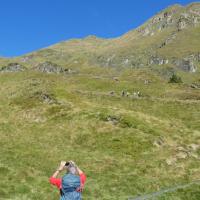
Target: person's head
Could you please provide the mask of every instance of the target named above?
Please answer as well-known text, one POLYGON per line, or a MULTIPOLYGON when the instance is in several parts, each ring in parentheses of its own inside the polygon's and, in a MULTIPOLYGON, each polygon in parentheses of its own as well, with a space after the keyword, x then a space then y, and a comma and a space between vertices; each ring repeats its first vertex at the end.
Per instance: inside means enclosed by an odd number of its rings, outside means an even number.
POLYGON ((67 170, 67 172, 68 172, 72 174, 77 174, 77 168, 74 162, 70 161, 67 161, 65 165, 65 166, 67 170))

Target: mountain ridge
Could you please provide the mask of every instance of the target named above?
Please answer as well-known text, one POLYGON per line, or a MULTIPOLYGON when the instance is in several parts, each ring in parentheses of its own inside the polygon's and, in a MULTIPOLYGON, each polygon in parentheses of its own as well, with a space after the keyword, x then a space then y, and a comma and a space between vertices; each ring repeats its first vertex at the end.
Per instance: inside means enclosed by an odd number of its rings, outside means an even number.
POLYGON ((67 67, 78 67, 78 65, 84 65, 108 67, 127 68, 153 67, 162 66, 165 68, 173 68, 173 70, 181 70, 191 72, 195 72, 199 71, 200 63, 200 49, 198 33, 200 33, 200 3, 195 2, 184 6, 177 4, 167 7, 152 17, 139 27, 128 32, 117 38, 108 39, 100 38, 94 35, 90 35, 81 39, 72 39, 58 43, 42 49, 11 59, 5 59, 3 63, 12 61, 15 62, 21 62, 29 68, 30 67, 46 61, 56 62, 67 67))

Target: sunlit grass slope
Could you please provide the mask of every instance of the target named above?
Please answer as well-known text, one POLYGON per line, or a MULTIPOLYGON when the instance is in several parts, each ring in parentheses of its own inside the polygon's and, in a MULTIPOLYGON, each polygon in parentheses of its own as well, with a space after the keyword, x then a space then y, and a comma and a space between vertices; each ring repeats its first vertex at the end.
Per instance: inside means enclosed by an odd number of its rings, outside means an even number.
MULTIPOLYGON (((147 70, 133 70, 119 71, 112 69, 92 68, 88 67, 76 74, 66 75, 43 74, 30 71, 0 74, 0 196, 1 200, 7 199, 54 200, 59 198, 58 190, 49 184, 48 179, 56 168, 60 160, 74 160, 87 175, 87 180, 83 194, 84 199, 91 200, 109 200, 126 199, 131 196, 136 196, 154 191, 177 184, 184 184, 200 178, 200 152, 199 148, 200 138, 200 97, 199 90, 191 88, 190 84, 194 81, 199 81, 198 77, 192 77, 187 74, 182 75, 184 84, 169 84, 167 80, 147 70), (130 97, 121 97, 122 90, 130 93, 130 97), (140 91, 141 96, 137 98, 132 97, 133 92, 140 91), (149 84, 144 84, 147 79, 149 84)), ((173 193, 166 194, 159 199, 170 199, 198 200, 200 188, 196 186, 173 193)))

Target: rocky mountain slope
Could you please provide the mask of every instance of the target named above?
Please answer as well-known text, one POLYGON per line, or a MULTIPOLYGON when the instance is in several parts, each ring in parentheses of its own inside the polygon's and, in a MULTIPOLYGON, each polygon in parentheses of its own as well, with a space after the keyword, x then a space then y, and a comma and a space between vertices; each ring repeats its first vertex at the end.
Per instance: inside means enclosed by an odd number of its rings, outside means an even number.
POLYGON ((112 39, 103 39, 92 36, 82 39, 74 39, 60 43, 33 53, 28 54, 17 59, 17 61, 21 62, 28 66, 44 62, 48 60, 63 64, 69 67, 77 67, 81 65, 88 65, 110 67, 118 67, 122 68, 127 67, 133 68, 161 66, 164 68, 170 68, 177 69, 189 72, 196 72, 199 70, 200 56, 200 3, 194 3, 185 7, 178 5, 172 6, 162 11, 150 19, 143 25, 137 29, 133 30, 118 38, 112 39))

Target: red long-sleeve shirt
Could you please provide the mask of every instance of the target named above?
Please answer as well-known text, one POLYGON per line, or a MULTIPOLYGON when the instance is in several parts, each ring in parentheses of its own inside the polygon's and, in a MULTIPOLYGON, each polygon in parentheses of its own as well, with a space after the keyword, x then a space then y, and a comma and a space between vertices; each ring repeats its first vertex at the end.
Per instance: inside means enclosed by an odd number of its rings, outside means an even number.
MULTIPOLYGON (((62 180, 63 179, 59 178, 50 177, 49 182, 50 180, 50 183, 56 186, 57 186, 58 189, 61 189, 62 187, 62 180)), ((83 173, 81 173, 80 176, 81 187, 85 187, 84 186, 86 179, 86 175, 83 173)))

